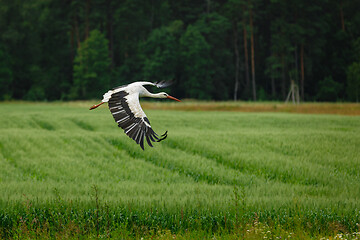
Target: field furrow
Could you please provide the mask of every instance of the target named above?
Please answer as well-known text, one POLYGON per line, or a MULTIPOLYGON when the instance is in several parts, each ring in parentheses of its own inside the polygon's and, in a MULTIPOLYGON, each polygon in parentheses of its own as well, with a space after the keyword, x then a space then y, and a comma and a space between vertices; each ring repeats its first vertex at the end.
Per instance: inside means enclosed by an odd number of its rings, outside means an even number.
POLYGON ((0 207, 4 211, 11 206, 15 208, 29 201, 40 209, 58 202, 60 197, 65 205, 86 211, 94 203, 94 188, 100 201, 114 210, 121 207, 128 218, 134 210, 144 215, 136 221, 148 221, 149 214, 160 219, 164 215, 170 221, 175 221, 177 226, 193 226, 191 216, 225 226, 229 220, 234 225, 240 215, 245 218, 278 219, 287 219, 295 214, 301 214, 313 224, 318 221, 339 221, 353 229, 359 220, 360 188, 360 117, 324 115, 309 115, 278 113, 259 113, 146 110, 154 131, 161 133, 168 129, 168 138, 160 143, 155 143, 153 148, 145 145, 145 152, 117 126, 105 106, 91 112, 81 104, 39 104, 1 103, 0 108, 0 207), (179 216, 185 215, 187 220, 180 221, 179 216), (220 220, 210 220, 216 215, 220 220))

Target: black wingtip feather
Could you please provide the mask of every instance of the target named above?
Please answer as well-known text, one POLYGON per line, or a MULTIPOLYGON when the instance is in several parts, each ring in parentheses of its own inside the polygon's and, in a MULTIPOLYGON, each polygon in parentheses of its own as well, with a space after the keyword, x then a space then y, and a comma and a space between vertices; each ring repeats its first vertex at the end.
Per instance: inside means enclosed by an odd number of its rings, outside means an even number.
POLYGON ((158 140, 158 138, 154 135, 149 135, 149 136, 152 142, 153 141, 154 142, 158 140))
POLYGON ((140 146, 142 149, 143 151, 144 149, 144 133, 139 133, 141 134, 140 141, 140 146))
POLYGON ((166 139, 167 137, 167 130, 162 136, 161 134, 161 138, 157 140, 157 142, 161 142, 161 141, 166 139))
MULTIPOLYGON (((142 118, 136 117, 134 115, 131 111, 128 105, 127 99, 125 97, 129 94, 124 91, 120 91, 113 94, 109 100, 108 104, 110 111, 119 127, 121 127, 127 135, 137 143, 144 151, 145 140, 150 147, 153 147, 153 142, 159 142, 167 138, 167 131, 161 136, 154 132, 150 125, 150 121, 146 117, 142 118)), ((161 82, 154 83, 157 87, 161 88, 169 86, 174 82, 172 81, 159 81, 161 82)))
POLYGON ((146 136, 146 140, 149 146, 152 147, 154 146, 152 144, 150 138, 147 134, 146 136))

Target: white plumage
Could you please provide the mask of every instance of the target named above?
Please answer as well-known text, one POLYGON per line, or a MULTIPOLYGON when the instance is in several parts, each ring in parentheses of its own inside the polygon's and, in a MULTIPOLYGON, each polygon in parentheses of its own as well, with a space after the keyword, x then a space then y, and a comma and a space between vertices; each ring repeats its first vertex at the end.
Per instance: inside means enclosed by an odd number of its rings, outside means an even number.
POLYGON ((108 102, 108 105, 116 123, 123 129, 125 133, 144 149, 144 140, 146 139, 148 145, 152 147, 152 142, 159 142, 163 140, 167 137, 167 130, 160 138, 152 129, 150 123, 146 115, 142 109, 139 100, 140 97, 167 98, 178 101, 181 101, 163 92, 155 94, 149 92, 143 85, 149 85, 161 88, 169 86, 172 83, 163 81, 158 83, 147 82, 143 81, 144 82, 135 82, 128 85, 118 87, 110 90, 103 95, 102 102, 91 107, 90 110, 94 109, 104 103, 108 102))

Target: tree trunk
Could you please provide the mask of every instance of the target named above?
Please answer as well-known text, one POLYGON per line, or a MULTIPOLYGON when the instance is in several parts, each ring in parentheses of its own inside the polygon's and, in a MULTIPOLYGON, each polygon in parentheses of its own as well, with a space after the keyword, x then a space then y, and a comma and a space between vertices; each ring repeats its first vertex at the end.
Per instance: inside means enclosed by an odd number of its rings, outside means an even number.
POLYGON ((253 22, 253 18, 252 9, 250 9, 250 20, 251 38, 251 64, 252 78, 252 82, 253 100, 255 101, 257 100, 256 95, 256 89, 255 72, 255 64, 254 47, 254 33, 253 22))
POLYGON ((111 6, 112 0, 108 0, 107 3, 107 30, 109 42, 109 56, 111 60, 111 64, 110 66, 113 70, 114 66, 114 46, 113 27, 113 12, 111 6))
POLYGON ((284 56, 283 54, 281 59, 282 63, 282 84, 281 86, 282 96, 284 100, 286 96, 286 80, 285 67, 285 63, 284 56))
POLYGON ((86 12, 85 27, 85 38, 86 40, 89 36, 89 22, 90 6, 90 0, 87 0, 86 3, 86 12))
POLYGON ((74 35, 75 29, 74 25, 72 25, 70 33, 70 45, 71 43, 70 59, 71 63, 73 63, 74 58, 75 54, 75 50, 74 35))
MULTIPOLYGON (((125 50, 124 57, 126 60, 129 56, 128 49, 128 39, 129 37, 127 33, 126 32, 125 37, 125 50)), ((127 32, 127 28, 126 31, 127 32)))
POLYGON ((210 0, 206 0, 206 10, 207 16, 210 12, 210 0))
POLYGON ((340 18, 342 30, 345 31, 344 15, 343 10, 343 1, 340 1, 340 10, 339 8, 340 12, 340 18))
MULTIPOLYGON (((249 92, 250 84, 249 67, 248 47, 247 44, 247 33, 245 17, 244 16, 243 27, 243 34, 244 46, 244 50, 245 74, 245 78, 246 82, 245 87, 245 92, 247 93, 249 92)), ((245 16, 245 9, 244 11, 243 10, 245 16)))
POLYGON ((299 68, 298 64, 299 66, 298 61, 298 48, 297 44, 295 44, 294 51, 294 58, 295 72, 295 76, 294 76, 291 78, 297 82, 299 81, 299 68))
POLYGON ((276 95, 275 80, 275 79, 273 75, 271 75, 271 83, 272 97, 274 99, 276 95))
POLYGON ((301 98, 303 102, 304 100, 304 44, 302 44, 301 47, 300 55, 301 67, 301 98))
POLYGON ((238 100, 237 99, 239 82, 239 75, 240 61, 238 45, 238 37, 237 24, 235 21, 233 24, 234 46, 235 58, 235 78, 234 95, 234 101, 238 100))
POLYGON ((74 16, 74 28, 76 39, 77 44, 77 48, 80 48, 81 43, 79 31, 78 22, 76 16, 74 16))

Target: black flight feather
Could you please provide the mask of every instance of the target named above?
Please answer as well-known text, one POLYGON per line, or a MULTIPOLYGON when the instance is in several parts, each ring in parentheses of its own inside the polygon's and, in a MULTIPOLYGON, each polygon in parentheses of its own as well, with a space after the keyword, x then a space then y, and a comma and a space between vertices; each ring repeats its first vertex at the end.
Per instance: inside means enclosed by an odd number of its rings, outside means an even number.
MULTIPOLYGON (((159 137, 153 130, 150 125, 150 121, 147 117, 139 118, 141 117, 136 117, 130 108, 126 98, 129 94, 125 91, 120 91, 112 94, 108 102, 109 109, 112 114, 114 119, 118 126, 122 128, 126 134, 138 144, 144 151, 144 144, 145 138, 147 143, 150 147, 154 147, 153 146, 152 142, 159 142, 163 140, 167 137, 167 131, 159 137)), ((154 84, 160 88, 169 86, 174 82, 170 81, 161 81, 154 84)), ((117 87, 113 90, 118 89, 117 87)))

